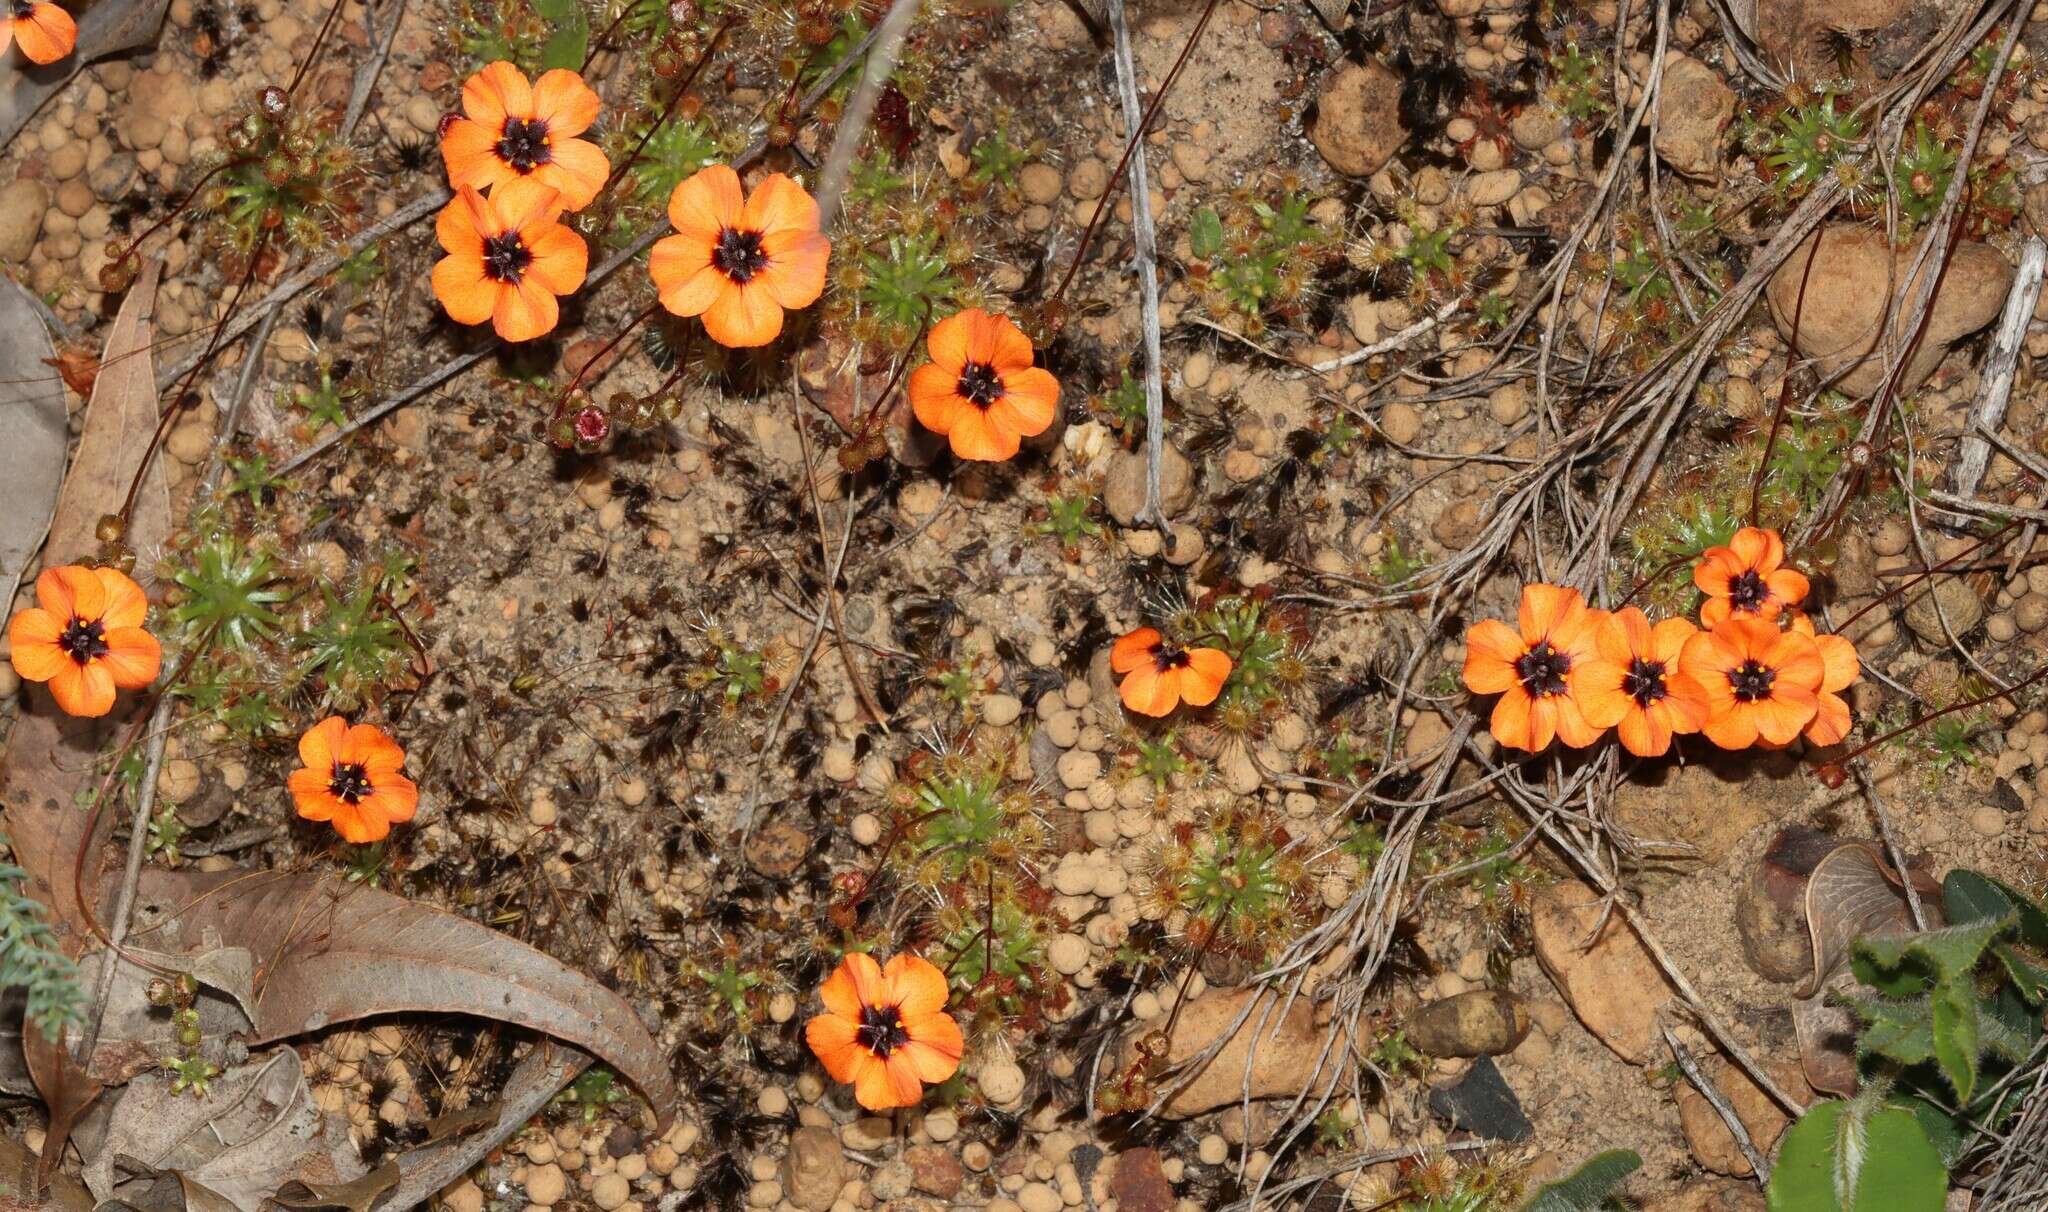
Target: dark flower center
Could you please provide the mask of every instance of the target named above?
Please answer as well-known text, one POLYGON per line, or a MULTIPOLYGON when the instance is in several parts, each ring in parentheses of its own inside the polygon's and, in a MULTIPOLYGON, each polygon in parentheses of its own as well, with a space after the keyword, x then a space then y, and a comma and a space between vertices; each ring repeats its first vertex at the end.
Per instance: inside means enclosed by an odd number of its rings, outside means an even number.
POLYGON ((73 617, 57 641, 60 648, 79 666, 89 665, 93 660, 107 655, 109 647, 104 638, 104 628, 101 621, 73 617))
POLYGON ((329 792, 346 803, 353 805, 368 797, 373 790, 365 767, 357 763, 347 763, 337 761, 333 767, 329 788, 329 792))
POLYGON ((963 369, 956 385, 957 392, 964 399, 978 407, 986 409, 1003 397, 1005 390, 1002 379, 990 363, 969 362, 963 369))
POLYGON ((533 260, 533 255, 516 232, 507 232, 484 240, 483 263, 486 276, 500 282, 516 286, 533 260))
POLYGON ((1154 650, 1153 656, 1156 670, 1162 674, 1176 669, 1188 667, 1191 663, 1191 659, 1186 651, 1162 644, 1154 650))
POLYGON ((1753 570, 1748 570, 1730 580, 1730 603, 1736 610, 1753 613, 1759 610, 1769 597, 1769 588, 1763 577, 1753 570))
POLYGON ((768 263, 768 258, 762 247, 762 233, 727 227, 721 230, 711 256, 711 262, 735 283, 744 285, 765 269, 768 263))
POLYGON ((1748 660, 1729 671, 1727 676, 1736 699, 1741 702, 1753 702, 1769 698, 1776 675, 1774 670, 1755 660, 1748 660))
POLYGON ((539 119, 507 118, 495 150, 498 156, 516 171, 524 175, 552 161, 546 122, 539 119))
POLYGON ((1515 672, 1526 692, 1533 697, 1547 697, 1565 693, 1572 657, 1553 648, 1547 641, 1540 641, 1514 663, 1515 672))
POLYGON ((1666 667, 1663 662, 1634 658, 1623 677, 1622 690, 1640 706, 1646 708, 1650 705, 1667 697, 1668 691, 1665 681, 1666 667))
POLYGON ((879 1058, 886 1059, 891 1053, 909 1042, 909 1034, 903 1026, 899 1007, 892 1006, 863 1006, 859 1025, 856 1031, 855 1042, 879 1058))
POLYGON ((27 19, 32 15, 34 7, 34 0, 12 0, 8 6, 9 16, 13 19, 27 19))

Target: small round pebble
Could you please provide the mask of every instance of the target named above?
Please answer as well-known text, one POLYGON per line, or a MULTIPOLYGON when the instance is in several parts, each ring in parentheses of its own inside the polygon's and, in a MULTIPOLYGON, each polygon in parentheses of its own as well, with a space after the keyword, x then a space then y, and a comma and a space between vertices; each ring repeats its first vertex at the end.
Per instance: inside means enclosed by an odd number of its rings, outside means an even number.
POLYGON ((780 1086, 770 1085, 762 1088, 757 1097, 757 1108, 761 1114, 772 1117, 779 1117, 788 1111, 790 1103, 788 1095, 780 1086))
POLYGON ((600 1178, 591 1187, 591 1197, 596 1206, 606 1212, 614 1212, 626 1202, 630 1195, 630 1182, 615 1171, 600 1178))
POLYGON ((1229 1155, 1229 1145, 1220 1134, 1210 1133, 1202 1138, 1198 1146, 1197 1156, 1203 1164, 1212 1166, 1219 1165, 1226 1161, 1229 1155))
POLYGON ((567 1191, 567 1180, 564 1171, 556 1164, 529 1167, 525 1183, 525 1189, 528 1200, 534 1204, 552 1206, 563 1198, 567 1191))

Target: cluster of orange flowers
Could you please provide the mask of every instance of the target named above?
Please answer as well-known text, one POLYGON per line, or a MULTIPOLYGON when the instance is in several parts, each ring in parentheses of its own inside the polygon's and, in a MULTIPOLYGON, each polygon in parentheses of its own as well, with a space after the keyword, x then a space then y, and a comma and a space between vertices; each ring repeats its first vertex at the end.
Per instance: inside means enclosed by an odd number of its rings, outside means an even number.
POLYGON ((19 46, 24 56, 33 63, 45 66, 69 55, 75 47, 77 30, 74 18, 56 3, 34 0, 0 0, 5 6, 6 19, 0 21, 0 54, 4 54, 10 44, 19 46))
POLYGON ((1641 610, 1629 606, 1613 613, 1589 608, 1574 589, 1542 584, 1525 586, 1515 628, 1499 620, 1483 620, 1468 631, 1463 681, 1474 694, 1498 694, 1489 729, 1501 745, 1534 752, 1556 739, 1573 748, 1590 746, 1612 727, 1631 754, 1656 757, 1669 751, 1673 735, 1699 733, 1724 749, 1781 748, 1802 736, 1815 745, 1835 745, 1851 726, 1848 704, 1840 695, 1861 672, 1854 645, 1839 636, 1820 634, 1799 607, 1811 588, 1805 575, 1783 566, 1784 543, 1773 530, 1747 527, 1701 556, 1693 581, 1705 596, 1698 626, 1683 618, 1651 624, 1641 610))
MULTIPOLYGON (((44 570, 36 581, 36 606, 20 609, 9 622, 10 663, 22 680, 46 685, 59 708, 72 716, 98 718, 111 711, 120 690, 139 690, 155 683, 161 668, 161 644, 144 627, 149 606, 144 592, 135 581, 115 568, 69 565, 44 570)), ((401 773, 405 752, 380 729, 332 717, 304 733, 298 747, 303 766, 287 782, 300 817, 332 823, 343 839, 358 845, 387 837, 391 824, 412 819, 417 806, 417 787, 401 773)))

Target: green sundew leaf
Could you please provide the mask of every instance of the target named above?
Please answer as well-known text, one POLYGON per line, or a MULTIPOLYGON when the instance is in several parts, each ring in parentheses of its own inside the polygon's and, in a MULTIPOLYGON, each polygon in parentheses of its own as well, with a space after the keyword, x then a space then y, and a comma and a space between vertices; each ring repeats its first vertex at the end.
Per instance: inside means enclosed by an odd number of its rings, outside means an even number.
POLYGON ((1969 981, 1947 982, 1938 988, 1932 1000, 1932 1034, 1936 1058, 1955 1091, 1959 1103, 1967 1104, 1975 1092, 1978 1073, 1977 1064, 1979 1041, 1977 1002, 1969 981))
POLYGON ((536 10, 546 7, 563 8, 568 11, 561 17, 552 19, 558 24, 542 48, 540 66, 542 70, 563 69, 574 71, 580 69, 586 57, 589 40, 589 31, 587 19, 580 6, 572 0, 537 0, 536 10))
POLYGON ((1943 881, 1944 908, 1952 924, 1964 924, 2010 911, 2016 913, 2020 940, 2030 947, 2048 950, 2048 911, 2021 892, 1994 878, 1966 869, 1955 869, 1943 881))
MULTIPOLYGON (((2015 923, 2015 915, 2008 914, 2000 918, 1897 937, 1863 937, 1855 945, 1855 971, 1859 980, 1889 994, 1914 970, 1932 977, 1935 984, 1946 983, 1971 972, 1994 937, 2015 923)), ((1915 981, 1908 988, 1923 982, 1915 981)))
POLYGON ((1207 259, 1216 255, 1223 246, 1224 234, 1220 218, 1215 208, 1205 207, 1196 211, 1190 220, 1189 235, 1191 251, 1196 258, 1207 259))
POLYGON ((1641 1166, 1641 1157, 1631 1150, 1613 1150, 1594 1156, 1565 1178, 1543 1185, 1520 1212, 1589 1212, 1600 1207, 1616 1186, 1641 1166))
POLYGON ((1889 1001, 1874 999, 1850 999, 1849 1006, 1867 1025, 1858 1039, 1858 1050, 1867 1055, 1882 1055, 1905 1065, 1913 1065, 1933 1058, 1935 1051, 1932 1022, 1933 1014, 1930 995, 1898 1001, 1889 1001))
POLYGON ((1871 1112, 1856 1102, 1830 1101, 1813 1106, 1787 1131, 1768 1191, 1768 1212, 1941 1212, 1946 1203, 1947 1173, 1940 1154, 1911 1110, 1883 1106, 1871 1112))

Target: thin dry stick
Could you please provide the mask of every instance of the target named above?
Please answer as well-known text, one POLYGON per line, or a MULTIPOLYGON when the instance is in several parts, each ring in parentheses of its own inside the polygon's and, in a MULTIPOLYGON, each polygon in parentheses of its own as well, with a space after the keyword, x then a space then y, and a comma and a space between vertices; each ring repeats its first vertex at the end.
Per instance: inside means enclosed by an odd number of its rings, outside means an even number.
MULTIPOLYGON (((170 694, 162 694, 147 725, 151 734, 142 784, 139 788, 122 882, 111 927, 111 944, 103 951, 92 1002, 97 1009, 89 1029, 80 1039, 74 1057, 83 1065, 92 1056, 109 1006, 109 992, 118 956, 129 929, 160 771, 164 758, 174 700, 170 694)), ((101 795, 109 794, 109 789, 101 788, 101 795)))
POLYGON ((921 0, 895 0, 878 27, 860 83, 844 112, 820 178, 817 193, 821 230, 829 230, 835 220, 853 163, 882 90, 894 70, 901 48, 921 7, 921 0))
POLYGON ((1662 1034, 1678 1065, 1688 1080, 1716 1111, 1752 1169, 1760 1184, 1768 1186, 1772 1167, 1757 1148, 1743 1123, 1727 1099, 1705 1075, 1689 1052, 1669 1026, 1662 1026, 1662 1034))
POLYGON ((1975 431, 1997 431, 2002 424, 2010 398, 2019 356, 2042 288, 2044 269, 2048 269, 2048 246, 2038 237, 2029 237, 2023 249, 2019 268, 1986 355, 1977 398, 1971 412, 1971 432, 1963 438, 1953 482, 1956 493, 1966 498, 1975 494, 1989 460, 1990 444, 1975 431))
POLYGON ((364 16, 373 44, 373 53, 358 71, 340 130, 341 139, 349 139, 364 115, 382 70, 390 55, 405 14, 407 0, 393 0, 390 27, 381 40, 377 39, 373 4, 365 0, 364 16))
POLYGON ((1850 763, 1850 768, 1871 806, 1889 859, 1900 878, 1916 928, 1923 931, 1928 930, 1928 921, 1908 867, 1904 853, 1897 844, 1885 804, 1868 772, 1866 761, 1858 760, 1850 763))
MULTIPOLYGON (((848 676, 863 706, 885 735, 890 733, 887 716, 875 701, 851 651, 843 616, 843 606, 835 577, 822 587, 822 594, 829 608, 837 646, 848 676)), ((819 551, 822 560, 830 548, 825 515, 817 488, 817 470, 808 431, 801 387, 793 375, 791 398, 794 424, 799 436, 805 471, 806 485, 818 531, 819 551)), ((849 534, 855 506, 849 499, 849 534)))
POLYGON ((1164 431, 1161 338, 1155 228, 1149 202, 1149 175, 1141 128, 1143 121, 1138 97, 1136 76, 1123 0, 1109 0, 1108 13, 1114 36, 1114 59, 1124 123, 1134 146, 1130 158, 1129 182, 1134 242, 1133 261, 1139 276, 1142 325, 1144 330, 1147 471, 1145 502, 1134 521, 1165 534, 1172 529, 1161 504, 1161 477, 1164 452, 1164 431))

